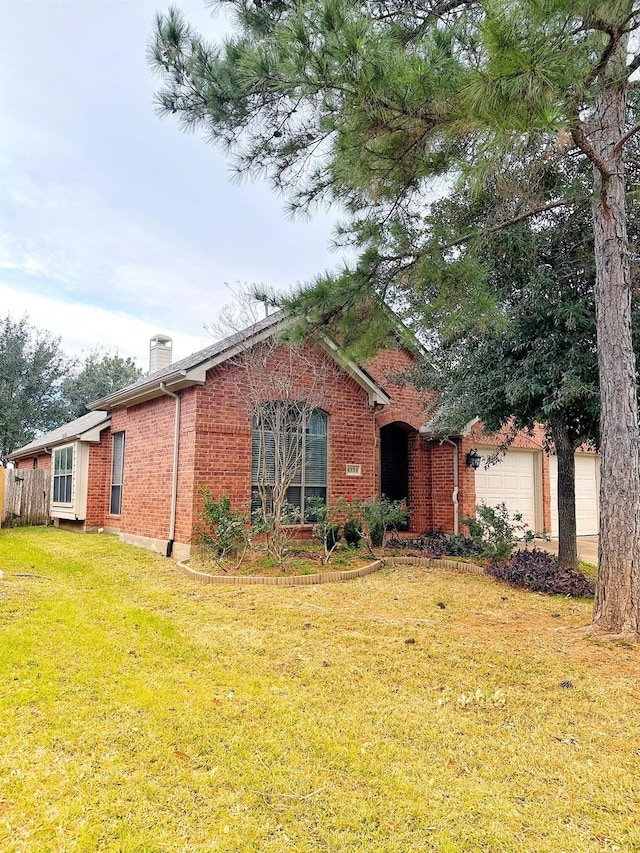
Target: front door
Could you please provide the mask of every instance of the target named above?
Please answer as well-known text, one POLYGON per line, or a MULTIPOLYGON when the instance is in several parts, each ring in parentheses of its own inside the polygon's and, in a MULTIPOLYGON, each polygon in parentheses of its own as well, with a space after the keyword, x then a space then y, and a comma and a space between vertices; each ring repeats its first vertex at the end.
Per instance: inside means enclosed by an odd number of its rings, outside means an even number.
POLYGON ((408 434, 404 429, 396 424, 391 424, 382 428, 380 432, 381 444, 381 494, 391 500, 407 500, 409 496, 408 434))

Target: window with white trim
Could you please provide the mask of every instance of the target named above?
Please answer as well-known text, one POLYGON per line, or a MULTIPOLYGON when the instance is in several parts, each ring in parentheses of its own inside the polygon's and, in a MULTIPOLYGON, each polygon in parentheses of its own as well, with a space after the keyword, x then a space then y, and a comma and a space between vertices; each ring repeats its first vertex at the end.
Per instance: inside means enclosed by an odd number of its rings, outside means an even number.
POLYGON ((53 454, 53 470, 52 503, 72 505, 73 499, 74 452, 74 446, 71 445, 54 449, 53 454))
POLYGON ((113 434, 112 447, 112 474, 111 478, 110 515, 120 515, 122 507, 122 495, 123 479, 125 432, 119 432, 113 434))
POLYGON ((261 505, 261 492, 269 496, 277 486, 285 489, 287 503, 299 511, 301 523, 314 521, 315 517, 309 503, 312 498, 318 498, 326 505, 328 452, 327 431, 328 415, 319 409, 310 409, 303 404, 276 401, 263 405, 253 418, 252 467, 252 510, 260 509, 261 505))

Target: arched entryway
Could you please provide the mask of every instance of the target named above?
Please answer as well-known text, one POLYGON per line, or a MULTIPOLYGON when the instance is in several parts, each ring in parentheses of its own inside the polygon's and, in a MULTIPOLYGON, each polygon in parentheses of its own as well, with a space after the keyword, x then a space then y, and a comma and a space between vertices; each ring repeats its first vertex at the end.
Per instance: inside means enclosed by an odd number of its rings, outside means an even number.
POLYGON ((428 502, 428 460, 423 441, 417 429, 404 421, 395 421, 380 428, 380 459, 379 478, 380 494, 391 500, 407 501, 410 514, 408 525, 408 530, 421 532, 427 529, 429 521, 428 502))

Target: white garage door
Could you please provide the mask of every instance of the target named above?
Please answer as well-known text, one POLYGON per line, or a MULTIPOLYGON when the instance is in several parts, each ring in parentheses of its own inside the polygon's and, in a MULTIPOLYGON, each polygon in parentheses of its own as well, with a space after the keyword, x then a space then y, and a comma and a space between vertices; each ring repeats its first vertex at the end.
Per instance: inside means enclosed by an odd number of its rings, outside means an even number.
MULTIPOLYGON (((596 455, 576 454, 575 459, 576 511, 576 525, 577 535, 596 535, 599 531, 599 477, 600 457, 596 455)), ((557 471, 557 459, 554 455, 549 460, 550 480, 551 530, 553 537, 558 535, 557 471)))
POLYGON ((476 495, 477 504, 483 502, 490 506, 496 506, 501 503, 505 503, 511 515, 516 512, 521 513, 524 521, 528 524, 531 530, 536 530, 536 484, 535 469, 536 453, 524 450, 508 450, 499 462, 485 469, 484 464, 487 458, 495 453, 495 448, 479 446, 478 451, 483 456, 483 460, 475 475, 476 495))

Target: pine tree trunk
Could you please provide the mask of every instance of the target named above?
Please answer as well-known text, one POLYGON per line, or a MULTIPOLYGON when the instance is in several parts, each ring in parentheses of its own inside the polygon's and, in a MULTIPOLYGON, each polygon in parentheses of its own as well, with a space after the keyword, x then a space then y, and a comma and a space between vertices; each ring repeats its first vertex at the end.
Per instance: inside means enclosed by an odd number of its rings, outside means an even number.
MULTIPOLYGON (((640 449, 635 362, 631 330, 631 290, 626 223, 624 160, 622 151, 615 152, 615 144, 624 134, 626 114, 626 93, 623 84, 613 81, 620 64, 614 60, 610 65, 609 84, 604 86, 596 105, 589 142, 607 167, 608 174, 595 166, 593 213, 596 271, 595 297, 601 402, 601 467, 599 568, 593 619, 593 627, 604 632, 638 637, 640 629, 640 449)), ((620 48, 619 63, 625 59, 620 48)))
POLYGON ((557 483, 558 513, 558 560, 561 565, 574 569, 578 566, 576 535, 575 469, 575 449, 564 421, 558 418, 552 418, 550 425, 551 435, 556 449, 558 470, 557 483))

